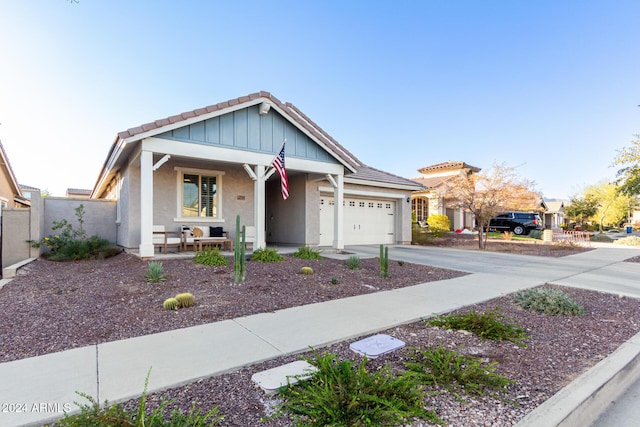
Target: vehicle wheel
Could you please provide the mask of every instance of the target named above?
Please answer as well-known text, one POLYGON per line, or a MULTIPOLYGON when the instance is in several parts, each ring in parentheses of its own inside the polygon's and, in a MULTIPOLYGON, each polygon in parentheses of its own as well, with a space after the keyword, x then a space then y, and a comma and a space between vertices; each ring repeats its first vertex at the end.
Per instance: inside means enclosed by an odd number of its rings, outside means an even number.
POLYGON ((525 229, 523 226, 517 225, 519 226, 514 227, 513 232, 517 235, 521 235, 525 233, 525 229))

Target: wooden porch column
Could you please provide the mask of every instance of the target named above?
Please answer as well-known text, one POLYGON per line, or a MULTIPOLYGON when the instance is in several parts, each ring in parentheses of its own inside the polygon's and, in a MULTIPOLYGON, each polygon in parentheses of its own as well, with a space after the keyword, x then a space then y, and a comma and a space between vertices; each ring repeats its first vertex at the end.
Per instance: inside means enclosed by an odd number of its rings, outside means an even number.
POLYGON ((254 214, 255 236, 254 249, 262 249, 266 247, 266 240, 265 231, 266 227, 265 223, 266 209, 266 187, 265 183, 267 178, 265 174, 266 167, 263 165, 256 165, 254 171, 257 178, 254 182, 254 214))
POLYGON ((139 253, 141 257, 153 257, 155 252, 154 249, 152 231, 153 227, 153 152, 142 150, 140 156, 140 240, 139 253))
POLYGON ((344 208, 343 204, 344 200, 344 176, 341 174, 334 177, 337 185, 334 189, 334 233, 333 248, 340 250, 344 249, 344 208))

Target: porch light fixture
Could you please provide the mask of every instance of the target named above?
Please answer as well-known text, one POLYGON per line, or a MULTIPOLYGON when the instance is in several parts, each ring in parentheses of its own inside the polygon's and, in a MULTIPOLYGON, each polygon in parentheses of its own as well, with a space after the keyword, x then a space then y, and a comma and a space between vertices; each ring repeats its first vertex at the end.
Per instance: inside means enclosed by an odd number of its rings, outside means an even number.
POLYGON ((163 156, 153 167, 153 171, 155 171, 158 169, 165 163, 169 160, 171 156, 167 154, 168 155, 163 156))
POLYGON ((332 175, 328 174, 326 174, 326 177, 329 182, 332 186, 333 188, 337 188, 338 186, 337 182, 335 180, 332 175))
POLYGON ((406 200, 408 204, 409 203, 411 202, 411 197, 410 196, 408 197, 407 198, 406 200))
POLYGON ((243 167, 246 172, 253 181, 255 181, 257 180, 257 176, 256 175, 249 165, 245 163, 244 165, 243 163, 243 167))

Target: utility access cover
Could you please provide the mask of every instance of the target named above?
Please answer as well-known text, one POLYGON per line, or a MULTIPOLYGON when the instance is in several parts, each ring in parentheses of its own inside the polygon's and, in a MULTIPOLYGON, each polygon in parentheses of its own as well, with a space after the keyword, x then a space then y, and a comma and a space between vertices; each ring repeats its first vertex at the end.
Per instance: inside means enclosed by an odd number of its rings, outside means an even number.
POLYGON ((405 342, 385 334, 378 334, 353 343, 350 345, 350 349, 360 354, 372 359, 405 346, 405 342))
POLYGON ((279 388, 288 384, 295 384, 299 381, 309 379, 318 369, 306 361, 295 361, 281 366, 252 374, 251 380, 266 392, 270 393, 275 391, 279 388))

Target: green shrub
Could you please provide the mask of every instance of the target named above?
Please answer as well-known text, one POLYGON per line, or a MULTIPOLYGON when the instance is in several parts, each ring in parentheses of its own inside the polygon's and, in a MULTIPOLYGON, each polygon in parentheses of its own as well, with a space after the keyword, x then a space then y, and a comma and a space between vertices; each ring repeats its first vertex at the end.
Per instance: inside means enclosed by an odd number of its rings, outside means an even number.
POLYGON ((83 228, 85 209, 81 203, 75 210, 79 227, 75 230, 73 225, 65 219, 58 221, 53 221, 52 231, 60 231, 54 235, 47 236, 37 242, 29 241, 33 247, 39 248, 44 245, 49 251, 44 256, 53 261, 66 261, 92 259, 101 259, 121 253, 121 249, 107 240, 95 235, 87 238, 86 232, 83 228))
POLYGON ((175 298, 178 302, 178 308, 187 308, 193 306, 195 303, 195 298, 193 294, 189 293, 181 293, 177 295, 176 294, 175 298))
POLYGON ((529 237, 535 239, 541 240, 543 237, 543 230, 531 230, 529 234, 529 237))
POLYGON ((454 330, 466 330, 486 339, 511 341, 520 346, 527 346, 521 341, 529 337, 523 329, 509 322, 509 319, 502 315, 499 308, 488 310, 480 314, 472 309, 465 313, 459 313, 447 316, 442 316, 427 321, 428 324, 454 330))
POLYGON ((265 248, 263 249, 258 249, 253 252, 251 259, 253 261, 261 262, 265 263, 274 262, 279 262, 284 260, 284 257, 277 253, 276 249, 265 248))
POLYGON ((313 269, 310 267, 302 267, 300 271, 301 274, 306 275, 312 275, 313 273, 313 269))
POLYGON ((614 244, 630 246, 640 246, 640 237, 636 236, 629 236, 624 238, 618 239, 614 241, 614 244))
POLYGON ((157 283, 162 282, 166 280, 166 276, 164 272, 164 268, 162 262, 154 261, 150 261, 147 266, 147 272, 145 277, 147 282, 152 283, 157 283))
POLYGON ((228 258, 221 254, 218 247, 214 247, 212 248, 208 248, 202 251, 197 252, 194 257, 193 261, 200 264, 211 266, 225 266, 229 264, 228 258))
POLYGON ((347 263, 346 263, 348 268, 353 270, 356 269, 360 269, 361 267, 361 261, 360 257, 356 255, 352 255, 347 259, 347 263))
POLYGON ((296 252, 292 254, 292 256, 297 258, 309 260, 320 260, 323 258, 320 254, 319 250, 314 249, 309 247, 300 247, 296 252))
POLYGON ((429 231, 436 237, 441 237, 450 231, 450 223, 449 219, 446 215, 442 214, 431 214, 427 219, 427 223, 429 227, 429 231))
POLYGON ((417 378, 424 384, 443 387, 454 394, 456 384, 469 394, 484 395, 486 389, 497 390, 504 390, 506 386, 515 382, 507 377, 496 373, 497 362, 488 363, 477 357, 466 356, 457 351, 450 351, 441 346, 435 349, 429 348, 425 350, 414 348, 409 355, 409 361, 405 365, 409 373, 417 378))
POLYGON ((215 407, 203 414, 201 410, 197 409, 194 404, 186 414, 175 408, 167 414, 168 408, 175 400, 162 399, 159 407, 149 414, 146 413, 146 404, 149 373, 145 381, 145 386, 136 411, 127 411, 122 404, 111 405, 106 401, 102 406, 89 395, 83 393, 75 392, 80 396, 86 399, 89 403, 83 404, 77 403, 81 412, 73 415, 66 414, 62 420, 54 422, 51 426, 68 427, 121 427, 129 426, 142 427, 191 426, 195 427, 206 426, 212 427, 218 424, 224 417, 219 414, 219 407, 215 407))
POLYGON ((526 309, 535 312, 553 316, 560 315, 584 315, 585 311, 583 307, 574 300, 567 294, 559 289, 549 288, 534 288, 517 292, 514 296, 515 301, 521 306, 526 309))
POLYGON ((331 282, 331 284, 335 285, 338 284, 338 279, 336 277, 332 277, 331 282))
POLYGON ((297 426, 321 427, 328 426, 388 426, 403 425, 415 418, 427 419, 432 423, 442 423, 433 412, 424 410, 422 390, 417 380, 407 375, 395 375, 387 364, 378 370, 368 371, 366 367, 366 357, 357 367, 353 361, 339 361, 336 354, 324 354, 320 356, 314 350, 314 359, 305 359, 319 370, 310 379, 280 388, 279 393, 283 398, 274 416, 290 415, 297 426))

